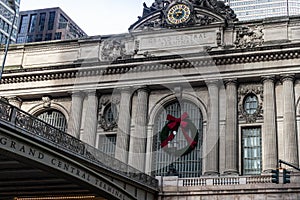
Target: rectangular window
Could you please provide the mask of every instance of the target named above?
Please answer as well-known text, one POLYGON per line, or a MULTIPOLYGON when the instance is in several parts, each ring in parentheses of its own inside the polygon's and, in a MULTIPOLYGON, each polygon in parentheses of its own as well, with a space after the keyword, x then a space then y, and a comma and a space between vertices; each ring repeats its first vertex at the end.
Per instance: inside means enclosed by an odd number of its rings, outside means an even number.
POLYGON ((67 17, 65 17, 61 14, 60 13, 59 24, 58 29, 65 29, 67 27, 68 21, 66 18, 67 17))
POLYGON ((35 42, 43 41, 42 40, 43 34, 36 34, 35 38, 35 42))
POLYGON ((48 26, 48 30, 53 30, 54 26, 55 17, 56 13, 54 10, 52 13, 51 11, 49 15, 48 26))
POLYGON ((52 33, 47 33, 45 36, 45 41, 53 40, 52 39, 52 33))
POLYGON ((29 19, 28 15, 25 15, 21 17, 21 23, 20 24, 19 33, 26 33, 27 31, 28 23, 29 19))
POLYGON ((42 32, 44 30, 46 17, 46 13, 42 13, 40 14, 39 25, 39 31, 42 32))
POLYGON ((33 35, 28 35, 26 41, 27 42, 33 42, 33 35))
POLYGON ((243 171, 243 175, 254 175, 261 174, 262 166, 262 153, 261 148, 262 150, 261 133, 261 128, 259 127, 247 127, 242 129, 242 153, 243 171))
POLYGON ((35 28, 37 17, 37 16, 38 15, 35 14, 31 15, 30 19, 30 23, 28 24, 30 24, 29 28, 29 32, 31 33, 35 32, 35 28))
POLYGON ((116 140, 116 136, 115 134, 111 134, 109 135, 101 135, 99 138, 99 150, 107 154, 112 157, 116 156, 115 155, 116 140))
POLYGON ((57 40, 60 40, 62 35, 62 33, 60 32, 56 32, 55 34, 55 38, 53 39, 57 40))

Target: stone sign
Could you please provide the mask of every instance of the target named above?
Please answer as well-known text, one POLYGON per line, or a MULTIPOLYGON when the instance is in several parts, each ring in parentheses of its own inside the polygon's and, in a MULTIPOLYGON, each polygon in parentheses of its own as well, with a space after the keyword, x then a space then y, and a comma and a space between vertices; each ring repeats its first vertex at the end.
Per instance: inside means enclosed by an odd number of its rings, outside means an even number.
POLYGON ((5 150, 16 154, 30 159, 43 164, 57 170, 70 175, 95 187, 113 196, 118 199, 124 200, 135 199, 134 197, 130 197, 127 193, 113 184, 108 179, 107 181, 105 177, 101 177, 84 169, 84 168, 67 160, 59 158, 59 157, 40 149, 29 145, 15 139, 9 137, 0 133, 0 148, 5 150))
POLYGON ((162 49, 162 48, 166 49, 171 48, 178 48, 187 47, 192 46, 190 47, 199 46, 211 46, 216 44, 216 35, 217 35, 215 31, 206 31, 208 32, 189 33, 185 33, 187 34, 176 32, 172 34, 174 35, 161 35, 156 37, 154 36, 149 37, 141 38, 140 43, 140 50, 162 49))

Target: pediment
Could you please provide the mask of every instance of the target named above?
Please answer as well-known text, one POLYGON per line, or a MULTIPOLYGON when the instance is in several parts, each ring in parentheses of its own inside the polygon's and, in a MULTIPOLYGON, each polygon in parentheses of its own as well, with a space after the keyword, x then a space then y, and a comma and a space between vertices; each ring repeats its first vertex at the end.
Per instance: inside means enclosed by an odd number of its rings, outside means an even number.
POLYGON ((133 31, 152 30, 168 28, 173 29, 185 27, 204 26, 214 24, 219 24, 221 23, 226 25, 231 22, 237 20, 236 16, 232 9, 231 9, 221 1, 211 0, 182 0, 170 1, 156 0, 150 8, 144 4, 144 9, 143 16, 138 18, 140 19, 129 27, 129 31, 133 31), (174 16, 175 16, 174 20, 170 20, 169 18, 174 16), (179 12, 181 8, 182 12, 179 12), (185 15, 181 13, 187 13, 185 15), (176 19, 177 15, 179 19, 176 19))

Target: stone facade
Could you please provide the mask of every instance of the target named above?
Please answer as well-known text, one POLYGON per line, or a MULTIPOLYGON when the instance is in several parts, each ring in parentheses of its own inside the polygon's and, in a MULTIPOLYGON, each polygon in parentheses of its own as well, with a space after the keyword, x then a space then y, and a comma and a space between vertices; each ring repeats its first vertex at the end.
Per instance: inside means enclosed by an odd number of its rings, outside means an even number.
POLYGON ((96 36, 81 40, 58 41, 17 45, 12 45, 9 52, 6 67, 0 86, 1 96, 8 98, 11 103, 34 115, 46 106, 61 111, 68 121, 68 133, 97 148, 101 148, 100 138, 104 135, 116 134, 115 157, 149 174, 153 171, 154 153, 155 119, 160 109, 174 100, 188 100, 198 106, 201 111, 203 119, 203 150, 202 176, 193 178, 159 177, 161 188, 160 199, 295 199, 299 199, 300 187, 299 175, 296 171, 292 173, 292 184, 278 185, 271 183, 270 170, 277 168, 278 158, 298 166, 300 155, 299 149, 300 115, 299 101, 300 97, 300 21, 298 17, 291 17, 244 22, 231 21, 228 25, 223 20, 199 26, 181 27, 174 29, 161 27, 143 30, 144 22, 140 21, 133 26, 130 34, 114 35, 102 37, 96 36), (247 127, 261 127, 262 149, 262 164, 261 175, 250 176, 243 173, 242 152, 242 130, 247 127), (258 105, 254 112, 245 110, 245 103, 248 96, 256 96, 258 105), (108 105, 116 105, 117 118, 111 122, 104 115, 108 105))

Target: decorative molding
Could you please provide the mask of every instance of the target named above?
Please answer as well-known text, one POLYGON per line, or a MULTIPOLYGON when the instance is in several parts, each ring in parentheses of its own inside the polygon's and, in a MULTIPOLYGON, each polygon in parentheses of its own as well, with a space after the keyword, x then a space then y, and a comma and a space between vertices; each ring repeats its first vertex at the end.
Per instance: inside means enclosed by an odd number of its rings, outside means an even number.
MULTIPOLYGON (((92 67, 97 63, 90 63, 91 69, 79 69, 77 64, 69 65, 44 67, 43 69, 39 68, 14 70, 5 72, 0 82, 2 84, 7 84, 29 82, 44 81, 64 79, 70 79, 78 77, 87 76, 112 75, 113 74, 123 74, 133 69, 136 71, 155 71, 165 69, 165 68, 176 67, 176 69, 181 69, 198 67, 212 64, 219 65, 239 64, 261 62, 266 62, 278 60, 299 59, 300 57, 300 50, 289 50, 285 51, 281 51, 261 53, 260 52, 249 54, 231 55, 219 57, 214 57, 219 52, 212 52, 214 53, 209 60, 200 57, 198 60, 188 62, 185 60, 178 60, 174 61, 175 56, 170 56, 165 60, 159 57, 149 57, 142 59, 131 59, 126 62, 126 65, 121 66, 117 62, 104 69, 102 68, 98 68, 92 67), (144 65, 139 63, 146 61, 148 62, 152 60, 156 61, 161 59, 161 64, 157 65, 156 63, 144 65), (45 73, 41 73, 42 70, 45 73)), ((230 51, 230 53, 237 53, 238 49, 230 51)), ((262 46, 260 50, 265 50, 262 46)))
POLYGON ((252 28, 245 26, 241 26, 243 27, 238 28, 236 34, 236 40, 235 42, 236 48, 251 48, 255 47, 260 46, 264 43, 264 35, 262 27, 258 26, 254 27, 256 28, 252 28))
POLYGON ((164 0, 157 0, 149 7, 144 3, 143 15, 139 18, 137 22, 130 26, 129 31, 142 30, 148 30, 162 28, 176 28, 184 26, 205 25, 211 24, 217 22, 221 22, 226 24, 226 21, 237 21, 236 15, 232 9, 227 4, 222 1, 212 0, 164 0), (189 20, 185 22, 177 24, 173 24, 168 22, 168 10, 177 4, 183 4, 187 6, 190 10, 189 20))
POLYGON ((239 89, 238 90, 238 114, 239 120, 244 120, 248 123, 253 123, 260 119, 263 119, 263 106, 262 108, 263 102, 263 86, 260 84, 256 84, 258 85, 240 85, 239 89), (244 107, 244 103, 245 97, 246 97, 251 94, 252 94, 256 95, 258 102, 258 106, 256 112, 252 113, 254 114, 249 114, 245 111, 244 107))
POLYGON ((120 101, 120 97, 114 96, 109 96, 105 95, 100 98, 99 103, 98 121, 98 125, 105 131, 111 131, 116 130, 114 129, 118 127, 117 121, 118 123, 118 114, 120 101), (116 106, 117 112, 118 113, 114 113, 114 119, 112 122, 108 122, 105 115, 108 108, 113 105, 116 106))

